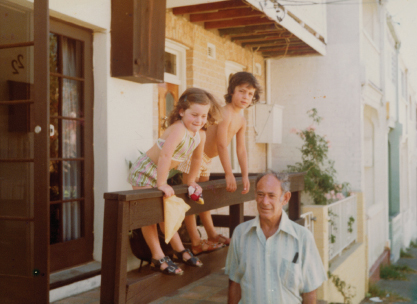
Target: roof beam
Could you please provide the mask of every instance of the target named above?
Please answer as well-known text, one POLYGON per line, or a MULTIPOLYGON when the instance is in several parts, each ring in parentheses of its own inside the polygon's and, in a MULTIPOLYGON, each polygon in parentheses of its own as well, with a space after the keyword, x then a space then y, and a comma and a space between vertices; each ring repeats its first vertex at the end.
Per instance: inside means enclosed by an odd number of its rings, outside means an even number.
POLYGON ((233 27, 262 24, 274 23, 275 22, 271 20, 266 17, 251 17, 247 18, 240 18, 228 20, 220 21, 209 22, 205 22, 205 29, 217 29, 233 27))
MULTIPOLYGON (((248 43, 242 44, 242 47, 248 46, 252 48, 262 47, 271 46, 282 47, 286 47, 287 45, 285 40, 278 40, 274 41, 264 41, 256 43, 248 43)), ((304 46, 306 45, 302 42, 297 42, 299 43, 291 43, 288 45, 293 46, 304 46)))
POLYGON ((248 7, 248 4, 241 2, 243 1, 237 0, 233 0, 235 1, 226 1, 209 3, 194 5, 178 7, 173 8, 173 14, 176 15, 187 14, 207 12, 225 9, 236 8, 243 8, 248 7))
POLYGON ((228 35, 233 37, 234 36, 241 35, 245 36, 255 34, 269 32, 275 32, 277 33, 286 30, 278 26, 277 24, 270 24, 266 25, 258 25, 250 26, 235 28, 231 28, 219 29, 219 34, 222 36, 228 35))
POLYGON ((284 39, 289 38, 292 36, 290 34, 286 35, 282 35, 282 33, 279 33, 271 32, 268 34, 264 34, 266 33, 253 35, 239 36, 235 36, 231 37, 231 41, 239 42, 244 43, 242 42, 261 41, 267 40, 284 39))
POLYGON ((294 57, 308 55, 317 55, 321 54, 315 51, 306 51, 304 52, 287 52, 287 54, 284 53, 286 52, 280 52, 262 53, 262 54, 264 58, 272 58, 282 56, 285 54, 285 57, 294 57))
POLYGON ((243 8, 223 10, 216 12, 205 13, 193 14, 190 15, 190 21, 193 22, 197 22, 216 21, 220 20, 238 18, 256 16, 260 16, 264 15, 263 13, 257 10, 247 7, 248 8, 243 8))
MULTIPOLYGON (((291 44, 288 48, 288 51, 315 51, 311 47, 307 45, 301 46, 291 46, 291 44)), ((269 47, 261 48, 257 51, 261 52, 273 52, 286 51, 287 49, 286 45, 282 47, 274 48, 269 47)))

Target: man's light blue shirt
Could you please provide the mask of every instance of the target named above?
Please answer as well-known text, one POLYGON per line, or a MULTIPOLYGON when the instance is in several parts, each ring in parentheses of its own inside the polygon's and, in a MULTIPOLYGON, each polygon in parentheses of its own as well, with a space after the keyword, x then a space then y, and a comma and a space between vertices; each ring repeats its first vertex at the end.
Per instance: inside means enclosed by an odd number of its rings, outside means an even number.
POLYGON ((284 304, 301 303, 302 299, 301 294, 316 290, 327 278, 326 273, 312 234, 309 230, 290 220, 285 212, 283 212, 278 230, 267 240, 260 226, 259 216, 252 220, 241 224, 234 231, 227 258, 225 271, 229 276, 230 280, 240 284, 242 297, 239 303, 258 303, 273 304, 280 303, 284 304))

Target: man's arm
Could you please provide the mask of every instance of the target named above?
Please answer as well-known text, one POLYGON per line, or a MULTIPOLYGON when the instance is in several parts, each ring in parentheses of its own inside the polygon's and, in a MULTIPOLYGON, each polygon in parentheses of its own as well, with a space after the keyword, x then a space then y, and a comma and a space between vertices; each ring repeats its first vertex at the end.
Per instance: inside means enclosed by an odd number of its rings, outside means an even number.
POLYGON ((316 290, 313 290, 313 291, 301 294, 302 298, 303 299, 302 304, 316 304, 316 290))
POLYGON ((236 304, 240 301, 241 297, 241 289, 240 284, 233 281, 229 279, 228 299, 228 304, 236 304))
POLYGON ((245 194, 249 192, 250 184, 248 177, 248 173, 247 156, 245 141, 246 125, 246 120, 243 120, 243 122, 242 126, 239 130, 236 135, 236 151, 239 164, 239 165, 241 169, 243 185, 244 191, 243 189, 242 194, 245 194))

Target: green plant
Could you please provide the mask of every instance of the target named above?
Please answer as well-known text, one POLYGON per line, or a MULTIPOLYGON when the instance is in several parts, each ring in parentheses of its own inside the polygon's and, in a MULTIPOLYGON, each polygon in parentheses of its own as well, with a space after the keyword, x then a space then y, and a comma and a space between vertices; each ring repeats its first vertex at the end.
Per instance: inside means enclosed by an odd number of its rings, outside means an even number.
POLYGON ((291 132, 299 136, 304 142, 300 149, 302 156, 302 161, 295 164, 287 166, 287 172, 306 172, 304 179, 305 186, 304 191, 310 195, 316 204, 325 205, 334 200, 343 198, 349 194, 349 183, 336 184, 336 171, 334 168, 334 161, 328 159, 328 153, 330 145, 330 141, 315 132, 316 128, 315 124, 319 125, 323 118, 317 115, 317 110, 314 108, 306 112, 314 123, 304 130, 291 129, 291 132))
POLYGON ((351 233, 353 232, 353 224, 355 221, 354 217, 352 216, 350 216, 348 222, 348 232, 351 233))
POLYGON ((388 265, 386 266, 381 266, 380 271, 380 278, 388 280, 407 280, 407 276, 402 272, 398 270, 395 266, 396 265, 388 265))
POLYGON ((414 258, 414 256, 406 250, 405 252, 402 248, 400 251, 400 257, 403 258, 414 258))
POLYGON ((331 244, 334 244, 336 241, 336 237, 333 233, 333 231, 337 231, 337 227, 336 225, 335 218, 339 216, 338 215, 334 213, 331 209, 328 209, 329 222, 331 227, 331 231, 330 240, 331 244))
POLYGON ((336 288, 341 294, 344 300, 343 304, 344 303, 346 304, 350 304, 352 303, 352 299, 356 296, 356 288, 342 280, 339 276, 332 274, 329 270, 328 272, 328 278, 332 281, 336 288))
POLYGON ((417 271, 414 269, 406 265, 391 265, 393 269, 394 269, 400 272, 405 273, 416 273, 417 271))
POLYGON ((411 241, 410 244, 410 248, 417 248, 417 242, 411 241))
POLYGON ((403 297, 394 292, 388 291, 384 289, 382 289, 375 284, 370 284, 368 293, 366 297, 369 298, 374 297, 378 297, 385 300, 386 299, 389 303, 396 302, 407 302, 411 300, 403 297))

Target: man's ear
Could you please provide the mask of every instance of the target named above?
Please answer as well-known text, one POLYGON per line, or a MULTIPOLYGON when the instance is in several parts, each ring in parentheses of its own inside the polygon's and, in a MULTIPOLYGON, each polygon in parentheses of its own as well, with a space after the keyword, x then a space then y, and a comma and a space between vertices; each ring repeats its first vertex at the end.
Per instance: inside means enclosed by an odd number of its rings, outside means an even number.
POLYGON ((283 205, 284 207, 287 203, 288 204, 289 201, 291 197, 291 191, 290 193, 289 191, 285 193, 283 197, 283 205))

